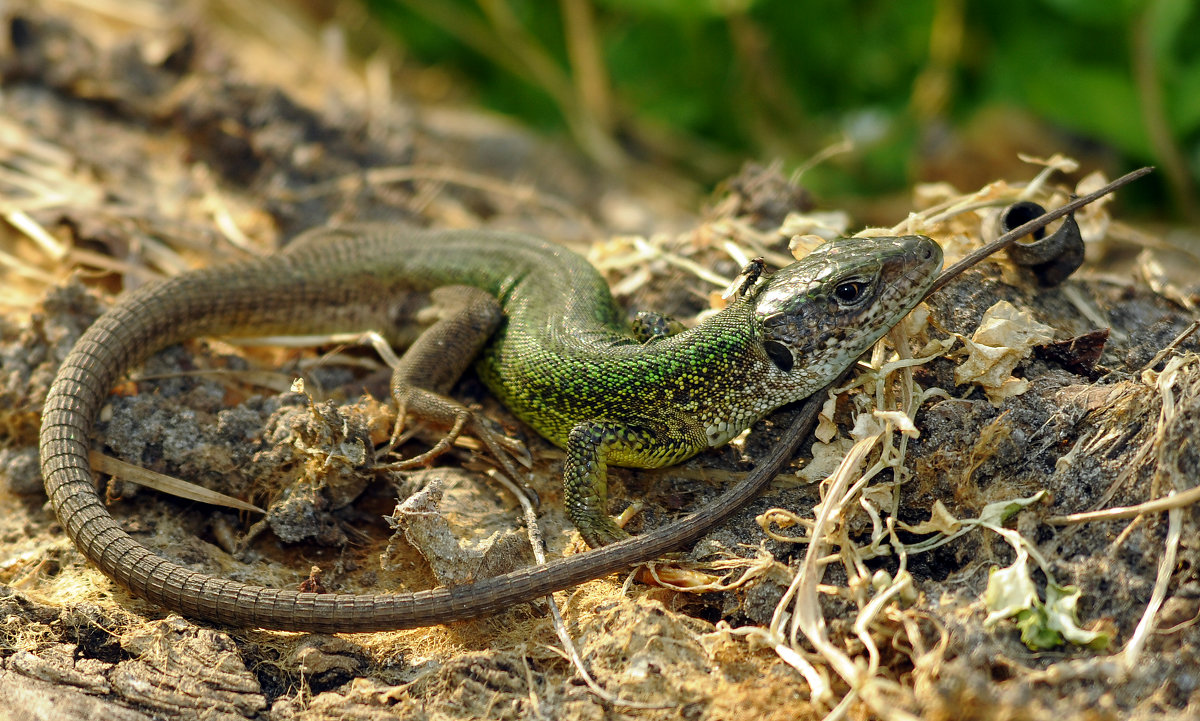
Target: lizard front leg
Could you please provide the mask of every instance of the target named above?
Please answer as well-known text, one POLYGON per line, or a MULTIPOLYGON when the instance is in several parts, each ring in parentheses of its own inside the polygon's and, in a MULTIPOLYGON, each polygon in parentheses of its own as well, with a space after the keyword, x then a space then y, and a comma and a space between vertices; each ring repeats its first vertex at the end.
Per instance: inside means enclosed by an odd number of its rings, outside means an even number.
POLYGON ((686 329, 682 323, 672 317, 651 311, 639 311, 634 317, 630 325, 631 334, 642 343, 649 343, 676 335, 686 329))
POLYGON ((497 300, 482 290, 467 286, 444 286, 431 291, 432 311, 438 317, 404 353, 392 376, 391 393, 397 405, 397 421, 392 443, 398 438, 407 412, 449 431, 429 450, 392 466, 404 468, 427 463, 446 451, 462 432, 467 429, 484 443, 510 476, 517 480, 521 475, 509 454, 515 452, 511 442, 487 420, 446 395, 505 317, 497 300))
POLYGON ((564 504, 570 518, 588 545, 594 548, 628 538, 630 534, 616 524, 607 512, 607 467, 610 462, 625 466, 653 468, 670 465, 688 458, 707 446, 703 433, 682 422, 674 426, 655 423, 640 426, 608 421, 585 421, 575 425, 568 434, 564 470, 564 504))

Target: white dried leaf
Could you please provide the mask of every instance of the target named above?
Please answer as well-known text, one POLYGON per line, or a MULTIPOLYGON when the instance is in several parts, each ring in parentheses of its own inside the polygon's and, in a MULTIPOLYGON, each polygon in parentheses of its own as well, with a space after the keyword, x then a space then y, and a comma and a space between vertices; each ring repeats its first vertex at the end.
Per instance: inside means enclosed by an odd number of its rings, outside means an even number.
POLYGON ((887 411, 875 410, 872 415, 881 421, 892 423, 895 429, 904 435, 913 438, 919 437, 919 431, 910 417, 904 412, 899 410, 887 411))
POLYGON ((1028 311, 1020 311, 1006 301, 1000 301, 986 311, 978 328, 971 339, 963 339, 970 355, 955 371, 955 382, 961 384, 974 383, 982 387, 992 403, 997 405, 1005 398, 1023 393, 1028 387, 1028 383, 1012 377, 1012 371, 1020 361, 1029 356, 1034 345, 1047 343, 1053 340, 1054 328, 1037 322, 1028 311))
MULTIPOLYGON (((1103 240, 1107 235, 1111 220, 1111 216, 1105 206, 1116 197, 1110 194, 1102 197, 1078 210, 1075 215, 1076 221, 1079 227, 1081 236, 1085 243, 1093 243, 1103 240)), ((1076 194, 1080 196, 1086 195, 1099 189, 1108 183, 1108 178, 1099 171, 1094 171, 1080 180, 1076 187, 1076 194)))
POLYGON ((790 212, 785 218, 779 229, 779 234, 786 237, 812 235, 818 236, 827 241, 846 235, 850 222, 849 214, 844 211, 818 211, 809 213, 790 212))
POLYGON ((949 182, 940 182, 920 183, 914 187, 914 205, 918 208, 925 209, 960 197, 962 193, 949 182))
POLYGON ((885 430, 882 422, 874 417, 872 413, 861 413, 856 416, 854 425, 850 432, 850 437, 858 441, 881 434, 885 430))
POLYGON ((837 435, 837 426, 833 419, 836 411, 836 407, 837 399, 836 395, 831 395, 826 399, 818 416, 818 423, 814 435, 817 439, 823 443, 828 443, 837 435))
POLYGON ((1022 549, 1018 549, 1017 559, 1012 566, 1001 569, 992 569, 984 595, 985 605, 989 612, 984 621, 984 626, 989 627, 1001 620, 1015 616, 1034 607, 1038 600, 1035 587, 1028 569, 1028 553, 1022 549))
POLYGON ((835 472, 854 444, 848 438, 840 438, 829 442, 815 442, 811 448, 812 458, 796 475, 810 483, 820 482, 835 472))
POLYGON ((961 522, 948 511, 942 502, 938 500, 934 504, 931 510, 930 519, 914 525, 910 525, 898 520, 897 525, 905 530, 917 534, 923 534, 941 533, 948 536, 957 533, 962 526, 961 522))
POLYGON ((1079 169, 1079 161, 1059 153, 1055 153, 1049 158, 1043 158, 1036 156, 1018 153, 1019 159, 1030 164, 1038 165, 1054 169, 1064 173, 1072 173, 1079 169))

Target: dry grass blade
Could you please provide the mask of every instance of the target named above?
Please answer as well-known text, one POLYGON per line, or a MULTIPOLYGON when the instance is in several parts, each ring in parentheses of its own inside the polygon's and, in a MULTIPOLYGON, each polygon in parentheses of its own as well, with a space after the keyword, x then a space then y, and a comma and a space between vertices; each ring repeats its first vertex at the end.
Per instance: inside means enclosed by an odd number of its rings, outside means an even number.
POLYGON ((236 498, 207 489, 201 486, 130 464, 92 450, 89 454, 89 461, 93 469, 139 485, 154 489, 175 496, 213 505, 224 506, 257 513, 266 514, 265 510, 236 498))
POLYGON ((1049 524, 1063 526, 1089 522, 1124 519, 1151 513, 1181 509, 1200 501, 1200 486, 1181 492, 1171 493, 1164 497, 1156 499, 1132 506, 1109 508, 1095 511, 1049 517, 1045 522, 1049 524))

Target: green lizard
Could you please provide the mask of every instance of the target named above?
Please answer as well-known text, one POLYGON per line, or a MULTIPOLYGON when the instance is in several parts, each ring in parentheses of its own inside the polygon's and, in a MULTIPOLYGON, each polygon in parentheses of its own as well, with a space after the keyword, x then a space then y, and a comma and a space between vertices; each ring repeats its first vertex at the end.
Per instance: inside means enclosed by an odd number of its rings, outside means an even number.
POLYGON ((652 467, 672 464, 726 442, 772 410, 823 388, 917 304, 941 267, 941 248, 926 236, 839 239, 757 283, 748 283, 727 307, 693 329, 631 335, 603 279, 584 259, 552 243, 522 235, 483 231, 421 231, 382 226, 359 226, 311 232, 276 256, 182 274, 129 294, 86 331, 60 369, 46 402, 41 433, 41 463, 47 494, 62 524, 81 551, 108 575, 138 595, 189 616, 232 624, 284 629, 340 632, 412 627, 483 615, 645 559, 649 550, 614 524, 607 514, 606 465, 652 467), (94 421, 109 390, 130 367, 161 347, 200 335, 255 335, 380 329, 398 341, 413 314, 414 294, 432 293, 440 318, 410 346, 394 376, 393 393, 401 410, 451 428, 476 433, 498 457, 504 457, 504 438, 444 392, 472 361, 489 389, 522 420, 566 450, 564 478, 567 511, 588 544, 605 548, 463 586, 402 594, 313 594, 253 586, 193 572, 150 552, 122 530, 99 499, 87 456, 94 421))

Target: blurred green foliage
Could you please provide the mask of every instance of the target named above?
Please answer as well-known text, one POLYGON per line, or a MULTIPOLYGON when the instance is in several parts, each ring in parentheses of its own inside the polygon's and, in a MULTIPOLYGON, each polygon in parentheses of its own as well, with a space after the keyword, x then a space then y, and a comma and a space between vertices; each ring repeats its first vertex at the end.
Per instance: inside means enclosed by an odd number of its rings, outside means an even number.
POLYGON ((722 176, 746 155, 784 159, 793 166, 847 137, 856 149, 808 172, 804 182, 826 192, 868 193, 901 187, 913 180, 930 145, 951 128, 966 125, 984 109, 1005 106, 1027 109, 1072 143, 1110 148, 1120 156, 1112 171, 1149 163, 1160 165, 1156 187, 1170 189, 1178 210, 1189 211, 1200 166, 1200 11, 1191 0, 363 0, 418 61, 451 70, 457 84, 489 106, 538 127, 564 129, 603 163, 631 157, 676 165, 707 181, 722 176))

